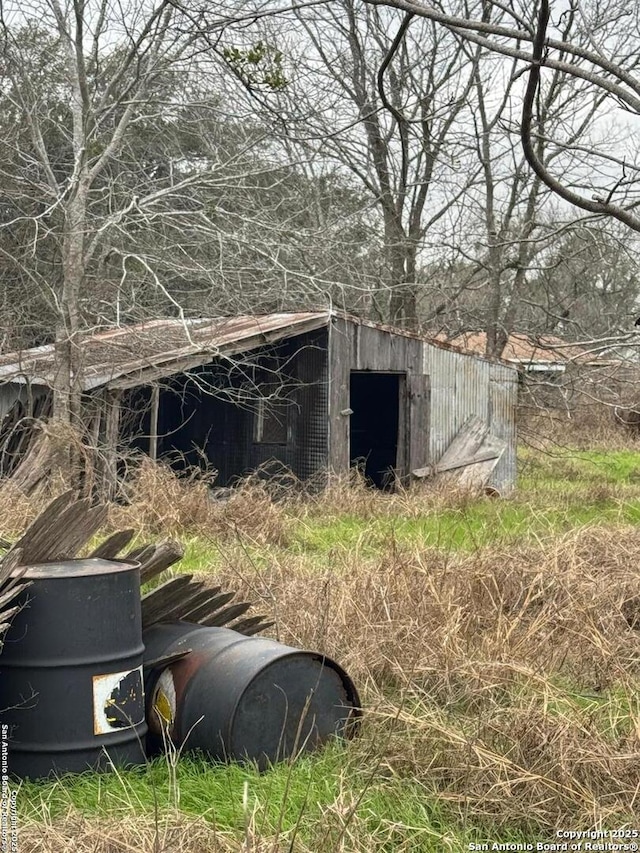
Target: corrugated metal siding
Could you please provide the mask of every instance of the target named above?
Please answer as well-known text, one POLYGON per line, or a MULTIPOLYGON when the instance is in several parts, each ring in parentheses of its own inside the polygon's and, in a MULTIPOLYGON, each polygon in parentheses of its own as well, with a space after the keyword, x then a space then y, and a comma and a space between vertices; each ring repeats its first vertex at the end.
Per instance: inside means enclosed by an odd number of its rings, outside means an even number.
POLYGON ((33 403, 37 399, 49 396, 50 393, 49 389, 41 387, 15 383, 5 383, 0 385, 0 418, 7 414, 13 405, 18 400, 22 401, 26 406, 30 398, 33 403))
POLYGON ((516 432, 517 372, 510 367, 435 346, 424 342, 424 372, 431 376, 431 406, 430 457, 433 463, 438 461, 468 417, 476 415, 486 420, 495 434, 507 441, 508 448, 494 472, 491 485, 505 494, 515 485, 516 473, 516 432))
POLYGON ((20 396, 20 387, 14 384, 4 384, 0 386, 0 418, 7 414, 11 407, 20 396))
POLYGON ((490 424, 493 433, 507 442, 507 447, 500 461, 494 470, 491 484, 502 493, 505 494, 515 487, 517 476, 517 461, 516 457, 517 443, 517 429, 516 412, 518 392, 518 375, 516 370, 500 365, 493 365, 491 369, 490 392, 490 424))

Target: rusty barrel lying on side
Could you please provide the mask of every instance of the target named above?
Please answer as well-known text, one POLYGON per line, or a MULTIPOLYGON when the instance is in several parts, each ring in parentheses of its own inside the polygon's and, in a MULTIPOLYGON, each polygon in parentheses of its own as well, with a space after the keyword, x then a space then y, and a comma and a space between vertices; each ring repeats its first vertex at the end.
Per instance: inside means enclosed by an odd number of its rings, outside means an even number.
POLYGON ((0 723, 7 726, 9 774, 22 778, 36 779, 68 772, 81 772, 90 768, 143 763, 146 731, 142 667, 143 659, 139 564, 93 559, 79 559, 29 566, 24 578, 32 583, 17 600, 23 607, 10 624, 0 656, 0 723))
POLYGON ((262 768, 303 751, 315 749, 334 736, 341 738, 351 737, 360 714, 360 700, 351 679, 339 665, 322 655, 296 649, 262 637, 246 637, 230 629, 203 627, 185 621, 155 625, 144 632, 145 661, 189 651, 184 657, 162 670, 153 672, 147 680, 148 709, 147 716, 153 744, 157 749, 164 731, 176 745, 205 752, 215 760, 254 760, 262 768))

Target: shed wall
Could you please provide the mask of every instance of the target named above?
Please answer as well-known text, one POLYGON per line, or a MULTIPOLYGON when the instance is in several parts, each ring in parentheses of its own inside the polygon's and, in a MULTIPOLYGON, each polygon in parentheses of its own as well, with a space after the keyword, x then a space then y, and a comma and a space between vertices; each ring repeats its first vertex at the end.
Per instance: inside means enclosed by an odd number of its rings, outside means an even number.
POLYGON ((0 385, 0 418, 4 417, 10 410, 16 401, 20 400, 25 406, 31 401, 32 407, 37 399, 48 397, 50 393, 49 389, 43 386, 37 385, 29 385, 14 382, 0 385))
POLYGON ((508 492, 515 486, 516 474, 516 435, 517 371, 508 366, 494 363, 472 356, 435 346, 424 342, 424 372, 431 376, 431 410, 430 457, 433 463, 438 461, 468 417, 475 415, 484 419, 489 425, 493 433, 507 442, 507 448, 492 475, 491 485, 503 494, 508 492))
MULTIPOLYGON (((348 415, 340 414, 350 407, 350 376, 352 371, 396 372, 409 375, 421 374, 423 370, 422 341, 416 338, 395 334, 385 330, 360 324, 341 317, 334 317, 329 328, 329 459, 331 470, 338 472, 348 471, 350 461, 350 423, 348 415)), ((426 437, 429 423, 425 423, 424 428, 426 437)))

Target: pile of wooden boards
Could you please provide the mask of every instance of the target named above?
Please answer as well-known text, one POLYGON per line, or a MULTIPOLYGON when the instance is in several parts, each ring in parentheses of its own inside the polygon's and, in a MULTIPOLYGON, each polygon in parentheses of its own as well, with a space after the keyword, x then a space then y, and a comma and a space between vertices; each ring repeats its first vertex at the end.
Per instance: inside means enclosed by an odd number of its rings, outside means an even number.
MULTIPOLYGON (((99 533, 107 521, 108 507, 103 504, 92 506, 88 499, 76 499, 74 492, 66 492, 54 500, 32 523, 15 543, 3 542, 7 550, 0 564, 0 646, 14 608, 15 597, 21 590, 24 567, 44 562, 75 559, 99 533)), ((237 593, 204 580, 195 580, 193 574, 179 574, 142 595, 142 609, 143 629, 158 622, 186 619, 200 625, 228 627, 245 635, 254 635, 273 625, 264 615, 247 615, 252 606, 249 602, 235 600, 237 593)), ((127 550, 135 535, 133 528, 111 533, 87 557, 139 562, 142 586, 157 578, 166 570, 180 561, 184 555, 184 549, 179 542, 171 540, 143 545, 127 550)))

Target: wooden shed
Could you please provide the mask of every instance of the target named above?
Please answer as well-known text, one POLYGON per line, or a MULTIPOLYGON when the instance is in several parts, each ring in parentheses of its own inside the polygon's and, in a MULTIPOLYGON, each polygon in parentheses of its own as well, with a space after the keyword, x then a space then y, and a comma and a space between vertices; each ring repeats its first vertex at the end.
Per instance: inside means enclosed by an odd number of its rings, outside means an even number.
MULTIPOLYGON (((88 428, 98 442, 132 448, 169 461, 178 468, 205 462, 218 470, 218 485, 227 485, 248 472, 275 460, 303 480, 327 471, 344 472, 359 463, 372 483, 382 488, 396 477, 407 480, 412 472, 436 464, 469 418, 476 417, 503 446, 491 483, 504 494, 515 485, 515 421, 518 373, 507 365, 465 353, 449 345, 331 311, 181 321, 169 319, 113 329, 87 337, 82 344, 82 382, 88 428)), ((19 403, 28 414, 36 402, 49 396, 55 370, 55 349, 51 346, 0 357, 0 415, 19 403)))

